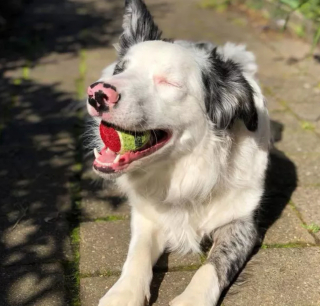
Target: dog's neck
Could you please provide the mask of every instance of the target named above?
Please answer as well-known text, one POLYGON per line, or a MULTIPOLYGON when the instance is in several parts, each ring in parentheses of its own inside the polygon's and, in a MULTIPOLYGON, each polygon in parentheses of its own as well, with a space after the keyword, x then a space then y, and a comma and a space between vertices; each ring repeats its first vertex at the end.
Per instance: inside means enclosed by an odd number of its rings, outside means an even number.
POLYGON ((220 159, 226 159, 229 149, 230 142, 224 137, 224 139, 213 134, 208 127, 201 141, 194 147, 192 151, 176 158, 169 158, 146 168, 129 173, 124 175, 117 180, 119 187, 130 197, 141 198, 159 202, 165 205, 179 205, 192 206, 197 203, 204 203, 215 189, 215 185, 220 184, 226 170, 221 168, 221 165, 226 164, 220 159))

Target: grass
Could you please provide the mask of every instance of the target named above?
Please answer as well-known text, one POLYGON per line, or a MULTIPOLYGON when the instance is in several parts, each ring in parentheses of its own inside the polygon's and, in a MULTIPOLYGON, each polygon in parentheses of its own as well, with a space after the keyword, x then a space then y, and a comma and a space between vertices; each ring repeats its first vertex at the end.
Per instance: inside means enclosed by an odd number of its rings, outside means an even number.
POLYGON ((75 227, 72 231, 70 237, 73 250, 73 254, 74 256, 73 261, 69 261, 64 263, 65 277, 66 283, 66 287, 68 294, 68 304, 71 306, 80 306, 81 304, 79 296, 80 279, 79 270, 79 266, 80 254, 79 250, 80 236, 80 227, 75 227))
POLYGON ((200 7, 204 9, 214 9, 218 12, 222 12, 226 10, 230 4, 230 1, 226 0, 204 0, 200 2, 200 7))
POLYGON ((320 226, 314 223, 312 223, 309 225, 303 224, 302 226, 309 231, 315 234, 319 232, 320 230, 320 226))
POLYGON ((22 70, 22 76, 23 80, 29 80, 30 78, 30 70, 29 65, 27 65, 23 67, 22 70))
MULTIPOLYGON (((72 167, 72 172, 73 174, 69 182, 69 188, 70 198, 72 205, 72 211, 67 216, 70 228, 70 238, 73 251, 73 260, 68 262, 64 263, 68 305, 73 306, 81 306, 79 291, 80 289, 80 274, 79 269, 80 253, 79 249, 80 239, 80 206, 82 198, 81 195, 81 180, 83 168, 82 165, 83 160, 82 153, 82 144, 80 140, 83 133, 83 111, 79 110, 75 115, 77 119, 72 131, 73 137, 76 141, 75 155, 74 157, 75 161, 72 167)), ((84 85, 86 70, 86 63, 85 65, 86 56, 85 51, 81 50, 79 55, 80 57, 78 84, 76 81, 76 90, 78 98, 84 98, 84 85)))
POLYGON ((102 217, 94 219, 94 222, 98 222, 113 221, 125 220, 126 218, 122 216, 110 215, 111 216, 102 217))
POLYGON ((279 243, 273 244, 262 244, 261 249, 265 249, 280 248, 299 248, 311 246, 311 244, 303 242, 291 242, 293 243, 281 244, 277 244, 279 243))
POLYGON ((307 131, 314 131, 315 129, 315 127, 313 123, 306 121, 301 121, 300 124, 302 128, 303 129, 307 131))

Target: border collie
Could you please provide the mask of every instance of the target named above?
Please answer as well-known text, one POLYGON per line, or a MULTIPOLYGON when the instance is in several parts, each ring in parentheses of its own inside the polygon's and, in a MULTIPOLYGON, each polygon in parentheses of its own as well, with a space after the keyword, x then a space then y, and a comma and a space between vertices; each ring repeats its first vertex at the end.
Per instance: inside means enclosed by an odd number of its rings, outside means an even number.
POLYGON ((206 238, 212 239, 212 247, 204 264, 197 271, 184 291, 170 302, 170 306, 211 306, 216 304, 223 289, 227 287, 245 263, 257 242, 257 227, 254 216, 262 198, 269 146, 269 119, 263 96, 254 76, 257 69, 254 55, 246 50, 244 46, 230 43, 220 46, 205 42, 196 43, 187 41, 162 39, 162 34, 142 0, 126 0, 122 34, 117 45, 118 61, 104 70, 100 79, 90 86, 90 91, 97 99, 88 99, 87 108, 90 115, 96 119, 94 142, 96 147, 93 169, 102 178, 115 181, 117 185, 128 197, 132 212, 131 225, 132 235, 128 255, 120 278, 100 301, 99 306, 141 306, 149 300, 153 266, 165 250, 176 251, 185 254, 189 252, 201 253, 201 241, 206 238), (101 121, 122 130, 136 132, 151 131, 153 136, 145 147, 139 150, 118 154, 106 147, 99 136, 98 127, 101 121))

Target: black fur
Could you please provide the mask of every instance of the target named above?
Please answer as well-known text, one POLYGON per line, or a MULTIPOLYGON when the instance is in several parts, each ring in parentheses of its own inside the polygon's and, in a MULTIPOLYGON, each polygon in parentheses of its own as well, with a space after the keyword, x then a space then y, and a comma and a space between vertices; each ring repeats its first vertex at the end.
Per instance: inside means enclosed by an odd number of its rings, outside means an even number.
POLYGON ((125 12, 123 26, 124 31, 119 40, 119 44, 120 48, 118 52, 120 57, 124 56, 129 48, 135 44, 145 41, 152 40, 160 40, 162 33, 154 22, 152 17, 145 4, 142 0, 125 0, 125 12))
POLYGON ((252 251, 257 241, 257 234, 256 225, 253 220, 242 220, 238 219, 216 230, 213 235, 214 246, 209 255, 207 261, 215 267, 219 281, 219 285, 222 290, 227 287, 245 263, 252 251))
POLYGON ((113 75, 119 74, 119 73, 123 72, 126 68, 126 61, 121 61, 117 63, 114 69, 113 75))
POLYGON ((219 130, 220 129, 225 130, 231 126, 235 119, 242 119, 249 131, 254 131, 257 129, 258 121, 257 111, 254 104, 254 91, 243 75, 240 66, 232 60, 228 59, 224 60, 217 52, 216 48, 211 51, 209 59, 210 65, 209 71, 203 71, 203 81, 206 92, 205 103, 207 112, 210 118, 219 130))

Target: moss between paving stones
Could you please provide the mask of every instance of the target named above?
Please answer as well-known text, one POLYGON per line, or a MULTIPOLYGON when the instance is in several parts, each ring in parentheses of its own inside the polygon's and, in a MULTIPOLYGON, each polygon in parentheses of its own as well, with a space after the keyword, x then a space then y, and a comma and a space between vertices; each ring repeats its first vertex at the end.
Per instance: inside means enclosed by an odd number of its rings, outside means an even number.
POLYGON ((126 220, 126 217, 122 216, 112 215, 109 216, 97 218, 93 220, 90 221, 97 222, 107 222, 111 221, 126 220))
POLYGON ((313 244, 302 242, 291 242, 293 243, 283 244, 263 244, 261 247, 261 249, 265 249, 280 248, 302 248, 316 246, 313 244))

